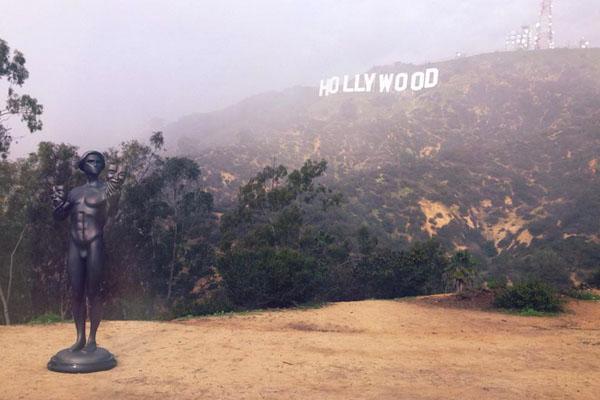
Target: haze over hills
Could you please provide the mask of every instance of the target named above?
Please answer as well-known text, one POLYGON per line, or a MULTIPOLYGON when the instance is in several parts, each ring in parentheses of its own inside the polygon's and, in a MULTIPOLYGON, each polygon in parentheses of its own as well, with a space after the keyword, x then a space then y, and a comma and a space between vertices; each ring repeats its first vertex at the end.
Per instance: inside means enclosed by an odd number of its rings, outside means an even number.
POLYGON ((594 253, 600 245, 600 49, 539 51, 494 53, 419 66, 398 64, 373 68, 371 72, 405 72, 435 65, 441 72, 438 87, 418 92, 340 94, 318 98, 318 88, 297 87, 252 97, 221 111, 185 117, 164 129, 167 141, 180 154, 192 156, 201 166, 207 187, 215 194, 218 204, 226 205, 233 199, 240 184, 272 162, 297 167, 307 158, 328 160, 327 179, 345 195, 344 207, 356 228, 362 223, 393 241, 409 242, 435 236, 455 248, 467 248, 490 257, 500 253, 520 252, 541 246, 560 248, 566 244, 594 253))

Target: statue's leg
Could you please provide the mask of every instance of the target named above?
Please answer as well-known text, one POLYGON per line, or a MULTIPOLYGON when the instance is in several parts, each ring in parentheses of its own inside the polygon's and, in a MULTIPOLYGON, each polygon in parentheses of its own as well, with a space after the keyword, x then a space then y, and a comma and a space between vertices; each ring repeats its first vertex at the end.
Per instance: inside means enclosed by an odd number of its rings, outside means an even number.
POLYGON ((71 240, 69 245, 69 249, 67 263, 67 269, 71 285, 72 303, 72 311, 77 333, 77 337, 76 341, 70 348, 73 352, 82 349, 86 343, 85 332, 86 308, 84 293, 85 287, 85 262, 80 255, 79 249, 75 243, 71 240))
POLYGON ((100 237, 93 240, 89 246, 89 251, 87 259, 86 291, 90 307, 90 332, 85 350, 92 352, 96 349, 96 333, 102 317, 102 301, 99 294, 102 277, 104 256, 104 251, 102 238, 100 237))

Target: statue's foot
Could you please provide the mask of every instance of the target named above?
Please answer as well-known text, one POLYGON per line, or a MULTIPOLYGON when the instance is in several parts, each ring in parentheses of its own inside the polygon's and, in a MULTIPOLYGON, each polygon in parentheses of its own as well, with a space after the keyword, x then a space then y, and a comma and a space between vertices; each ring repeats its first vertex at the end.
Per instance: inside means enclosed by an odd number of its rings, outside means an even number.
POLYGON ((94 352, 97 348, 96 341, 94 340, 89 340, 85 346, 83 350, 84 351, 88 353, 90 353, 94 352))
POLYGON ((78 337, 76 341, 69 349, 71 351, 78 351, 85 347, 86 341, 85 343, 85 338, 81 337, 78 337))

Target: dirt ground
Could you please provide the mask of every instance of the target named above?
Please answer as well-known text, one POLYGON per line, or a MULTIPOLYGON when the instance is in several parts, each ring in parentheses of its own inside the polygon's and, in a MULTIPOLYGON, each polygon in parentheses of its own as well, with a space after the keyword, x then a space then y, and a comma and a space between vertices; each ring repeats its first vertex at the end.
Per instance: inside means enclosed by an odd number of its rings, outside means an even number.
POLYGON ((110 371, 77 375, 53 373, 46 369, 46 363, 55 352, 74 341, 74 326, 65 323, 42 326, 0 326, 0 399, 237 399, 598 399, 600 395, 600 302, 569 302, 568 312, 558 317, 526 317, 447 306, 443 296, 399 301, 368 301, 335 303, 317 309, 274 311, 198 319, 176 322, 103 321, 99 331, 99 343, 118 356, 118 366, 110 371))

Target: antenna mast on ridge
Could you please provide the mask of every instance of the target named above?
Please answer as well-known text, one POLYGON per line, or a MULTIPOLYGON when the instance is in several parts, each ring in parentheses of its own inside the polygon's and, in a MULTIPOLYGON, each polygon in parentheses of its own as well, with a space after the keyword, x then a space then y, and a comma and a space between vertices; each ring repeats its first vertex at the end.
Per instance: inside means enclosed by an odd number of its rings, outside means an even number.
POLYGON ((552 0, 541 0, 541 6, 539 20, 536 24, 535 49, 553 49, 555 45, 554 40, 554 36, 552 14, 552 0))

